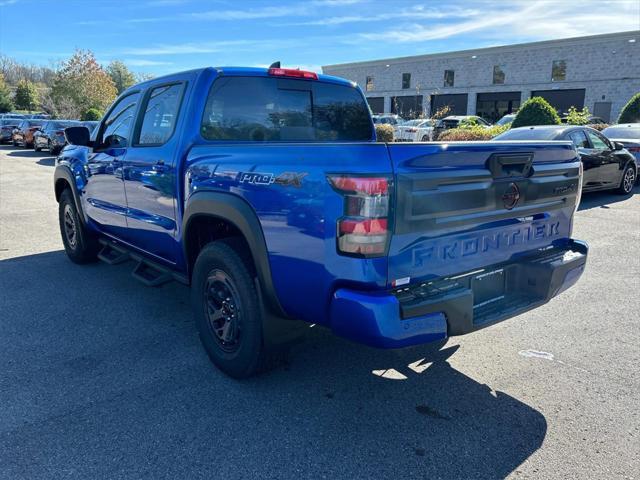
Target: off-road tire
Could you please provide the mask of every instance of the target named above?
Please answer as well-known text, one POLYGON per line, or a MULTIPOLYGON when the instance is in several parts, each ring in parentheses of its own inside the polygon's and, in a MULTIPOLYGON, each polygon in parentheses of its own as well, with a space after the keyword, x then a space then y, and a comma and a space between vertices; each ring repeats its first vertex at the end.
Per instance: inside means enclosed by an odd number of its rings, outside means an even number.
POLYGON ((269 365, 265 353, 263 334, 263 317, 264 313, 257 290, 250 258, 243 254, 241 243, 233 239, 226 239, 210 243, 201 250, 195 262, 192 279, 192 302, 196 323, 201 341, 211 361, 226 374, 237 379, 246 378, 266 369, 269 365), (224 336, 230 331, 234 334, 234 338, 224 336), (228 322, 230 326, 226 328, 219 326, 228 322))
POLYGON ((96 236, 92 232, 88 231, 86 227, 82 222, 72 193, 70 189, 65 189, 61 195, 59 205, 59 222, 62 239, 67 255, 72 262, 79 264, 84 264, 96 261, 99 248, 99 243, 96 236))

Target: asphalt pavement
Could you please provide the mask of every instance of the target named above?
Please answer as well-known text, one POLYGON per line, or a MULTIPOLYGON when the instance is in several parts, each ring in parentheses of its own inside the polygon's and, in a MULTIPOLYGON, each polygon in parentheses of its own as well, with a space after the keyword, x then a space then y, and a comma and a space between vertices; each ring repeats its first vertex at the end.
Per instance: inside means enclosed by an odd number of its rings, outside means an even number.
POLYGON ((76 266, 66 259, 60 238, 52 180, 55 161, 49 155, 3 145, 0 149, 0 479, 69 478, 185 478, 313 478, 475 479, 524 478, 640 478, 640 187, 627 197, 604 193, 586 195, 575 222, 574 236, 591 244, 589 263, 580 283, 545 306, 479 332, 445 342, 402 350, 378 350, 350 343, 321 328, 311 328, 304 342, 296 347, 285 364, 262 376, 239 382, 227 378, 212 366, 200 345, 190 311, 189 288, 175 283, 148 289, 130 275, 132 264, 76 266))

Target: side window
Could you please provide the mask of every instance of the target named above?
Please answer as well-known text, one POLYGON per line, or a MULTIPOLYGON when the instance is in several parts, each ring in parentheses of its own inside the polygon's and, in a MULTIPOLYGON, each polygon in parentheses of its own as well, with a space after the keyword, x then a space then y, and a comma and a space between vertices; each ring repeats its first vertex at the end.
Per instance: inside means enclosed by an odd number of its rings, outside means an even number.
POLYGON ((574 144, 578 148, 591 148, 588 141, 583 131, 575 131, 568 134, 569 138, 574 144))
POLYGON ((101 135, 98 141, 99 148, 122 148, 128 146, 130 138, 131 127, 134 121, 136 106, 139 99, 139 93, 134 93, 121 99, 116 105, 104 122, 101 135))
POLYGON ((577 130, 569 134, 569 138, 577 148, 589 148, 589 141, 582 130, 577 130))
POLYGON ((177 120, 184 87, 182 83, 154 88, 151 92, 144 108, 144 115, 137 143, 139 145, 160 145, 165 143, 173 134, 177 120))
POLYGON ((589 131, 587 131, 587 135, 588 135, 590 139, 594 149, 603 150, 609 149, 609 147, 604 139, 603 140, 600 136, 593 132, 589 131))

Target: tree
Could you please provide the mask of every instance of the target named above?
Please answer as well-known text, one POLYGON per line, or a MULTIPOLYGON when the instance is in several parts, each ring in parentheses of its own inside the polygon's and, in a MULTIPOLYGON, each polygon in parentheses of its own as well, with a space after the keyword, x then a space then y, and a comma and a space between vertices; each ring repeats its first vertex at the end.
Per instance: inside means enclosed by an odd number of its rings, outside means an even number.
POLYGON ((114 60, 107 66, 106 71, 114 83, 118 93, 119 94, 137 82, 133 74, 122 61, 114 60))
POLYGON ((552 125, 561 124, 560 119, 555 109, 542 97, 533 97, 523 103, 512 124, 512 128, 536 125, 552 125))
POLYGON ((567 116, 567 123, 571 125, 586 125, 590 123, 590 118, 591 114, 586 106, 581 111, 572 105, 569 109, 567 116))
POLYGON ((640 93, 633 95, 627 104, 623 108, 618 119, 618 123, 636 123, 640 122, 640 93))
POLYGON ((72 56, 61 64, 61 68, 57 73, 51 90, 51 94, 54 105, 71 102, 75 106, 76 114, 81 113, 93 108, 104 111, 109 104, 113 102, 117 94, 116 86, 110 77, 97 62, 92 52, 88 50, 76 50, 72 56))
POLYGON ((82 113, 81 120, 84 121, 97 121, 101 120, 103 113, 99 110, 95 108, 91 108, 82 113))
POLYGON ((4 113, 12 111, 14 109, 14 105, 11 99, 10 92, 4 80, 4 76, 0 73, 0 113, 4 113))
POLYGON ((28 80, 21 80, 16 87, 15 100, 16 107, 20 109, 31 110, 37 106, 38 102, 38 92, 35 85, 28 80))

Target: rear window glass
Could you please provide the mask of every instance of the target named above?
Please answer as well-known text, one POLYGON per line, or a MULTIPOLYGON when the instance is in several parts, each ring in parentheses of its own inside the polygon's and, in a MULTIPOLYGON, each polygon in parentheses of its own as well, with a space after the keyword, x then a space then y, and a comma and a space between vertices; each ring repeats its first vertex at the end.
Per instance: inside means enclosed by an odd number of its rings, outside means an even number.
POLYGON ((346 86, 303 80, 257 77, 222 77, 214 82, 210 91, 202 120, 201 133, 204 138, 210 140, 243 141, 263 142, 268 141, 364 141, 373 139, 368 107, 363 97, 356 88, 346 86))
POLYGON ((615 126, 604 129, 602 133, 611 139, 640 139, 640 127, 615 126))
POLYGON ((525 128, 521 130, 517 129, 509 130, 493 138, 493 140, 551 140, 558 136, 560 131, 556 129, 533 129, 525 128))

